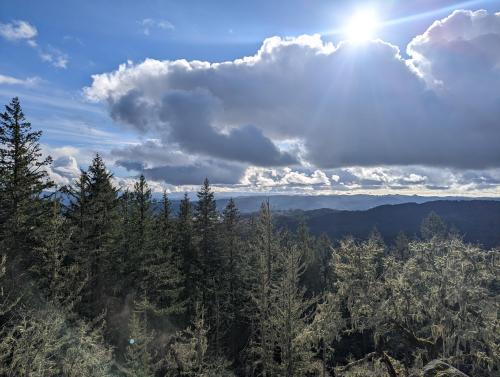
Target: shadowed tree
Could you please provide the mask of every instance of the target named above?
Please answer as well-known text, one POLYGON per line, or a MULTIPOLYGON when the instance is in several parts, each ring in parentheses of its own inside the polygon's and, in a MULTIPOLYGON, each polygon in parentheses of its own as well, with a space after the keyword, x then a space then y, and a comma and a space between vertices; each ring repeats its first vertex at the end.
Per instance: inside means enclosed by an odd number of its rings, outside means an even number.
POLYGON ((0 247, 10 260, 9 266, 14 270, 22 259, 26 264, 30 264, 30 254, 34 245, 38 243, 36 229, 45 221, 49 208, 46 202, 42 200, 43 193, 53 187, 46 170, 52 161, 50 157, 43 158, 39 142, 41 131, 33 131, 31 125, 26 119, 17 96, 5 108, 5 112, 0 115, 0 247))

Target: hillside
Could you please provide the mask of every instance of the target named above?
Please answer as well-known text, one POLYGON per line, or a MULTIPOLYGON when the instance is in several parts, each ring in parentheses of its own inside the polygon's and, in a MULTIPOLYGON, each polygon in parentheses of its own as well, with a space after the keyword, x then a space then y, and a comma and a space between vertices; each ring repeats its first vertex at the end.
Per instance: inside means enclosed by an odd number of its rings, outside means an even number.
POLYGON ((351 235, 357 238, 366 238, 376 226, 386 241, 392 241, 401 230, 410 236, 417 235, 422 221, 431 211, 435 212, 451 227, 455 228, 464 235, 466 241, 470 242, 479 243, 487 247, 500 245, 500 202, 488 200, 448 201, 440 200, 420 204, 412 203, 379 206, 365 211, 354 211, 323 209, 308 211, 292 211, 278 214, 275 218, 279 227, 285 226, 294 231, 302 218, 307 223, 312 233, 318 235, 325 232, 331 239, 338 239, 347 235, 351 235))
MULTIPOLYGON (((272 211, 302 210, 306 211, 326 208, 340 210, 367 210, 378 206, 408 203, 423 203, 431 201, 444 200, 480 200, 471 198, 459 197, 449 197, 406 195, 369 195, 358 194, 354 195, 302 195, 238 196, 234 197, 235 202, 241 213, 250 213, 258 211, 263 201, 269 199, 272 211)), ((229 198, 217 198, 217 210, 222 211, 228 202, 229 198)), ((175 213, 178 211, 180 200, 172 199, 172 207, 175 213)), ((493 198, 487 198, 487 200, 498 200, 493 198)))

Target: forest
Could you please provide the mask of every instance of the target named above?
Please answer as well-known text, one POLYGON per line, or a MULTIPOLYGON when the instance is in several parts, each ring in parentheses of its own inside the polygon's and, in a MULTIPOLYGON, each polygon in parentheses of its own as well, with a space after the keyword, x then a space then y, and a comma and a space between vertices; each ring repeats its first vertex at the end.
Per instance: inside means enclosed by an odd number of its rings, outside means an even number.
POLYGON ((418 238, 400 233, 394 242, 386 244, 375 228, 368 239, 329 239, 326 235, 312 236, 303 222, 292 232, 275 224, 268 200, 263 202, 259 213, 243 217, 231 199, 220 214, 208 178, 203 182, 194 201, 186 194, 177 213, 172 212, 167 192, 161 200, 154 200, 145 176, 139 176, 132 190, 118 189, 101 156, 96 154, 91 164, 70 187, 55 187, 49 176, 50 157, 44 157, 40 144, 42 135, 25 118, 18 99, 14 97, 0 117, 0 376, 135 376, 139 377, 222 376, 275 377, 377 376, 500 376, 500 250, 471 244, 433 213, 423 221, 418 238))

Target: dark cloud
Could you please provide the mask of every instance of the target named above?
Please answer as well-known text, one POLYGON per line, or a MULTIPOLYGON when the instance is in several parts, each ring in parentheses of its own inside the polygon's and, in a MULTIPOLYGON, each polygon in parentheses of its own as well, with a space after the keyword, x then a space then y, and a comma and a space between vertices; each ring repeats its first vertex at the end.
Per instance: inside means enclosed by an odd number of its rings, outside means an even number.
POLYGON ((200 185, 207 176, 212 184, 224 184, 228 185, 237 184, 243 175, 245 170, 244 166, 222 162, 218 162, 208 161, 209 162, 197 163, 192 165, 174 166, 160 166, 152 168, 143 169, 143 174, 149 179, 157 181, 162 181, 174 185, 200 185))

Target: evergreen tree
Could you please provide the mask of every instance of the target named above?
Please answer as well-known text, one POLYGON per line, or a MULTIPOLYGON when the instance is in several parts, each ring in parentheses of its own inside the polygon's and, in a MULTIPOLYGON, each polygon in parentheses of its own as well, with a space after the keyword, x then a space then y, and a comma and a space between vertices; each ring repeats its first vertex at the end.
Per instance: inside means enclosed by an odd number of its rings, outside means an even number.
POLYGON ((273 369, 277 370, 277 375, 289 377, 297 377, 306 375, 313 370, 311 344, 313 340, 309 327, 310 317, 313 302, 305 297, 305 288, 300 286, 300 278, 305 268, 303 261, 303 252, 296 246, 291 247, 283 247, 280 251, 278 260, 280 267, 280 272, 276 282, 272 284, 270 320, 275 342, 279 349, 279 362, 273 369))
MULTIPOLYGON (((151 226, 151 230, 144 231, 148 239, 137 263, 140 268, 140 276, 138 277, 140 294, 145 298, 144 302, 143 309, 157 315, 162 315, 181 314, 184 310, 185 304, 181 297, 184 281, 181 270, 180 260, 174 253, 173 248, 169 201, 167 196, 164 194, 160 213, 153 224, 152 214, 147 211, 143 221, 147 227, 151 226)), ((150 199, 147 199, 144 208, 151 209, 151 204, 150 199)), ((148 187, 142 177, 140 186, 148 187)))
POLYGON ((5 112, 0 115, 0 247, 6 254, 10 261, 9 266, 15 269, 21 259, 29 265, 31 252, 38 241, 36 237, 37 233, 32 231, 39 227, 44 222, 49 209, 42 197, 43 193, 53 187, 46 170, 52 161, 50 157, 43 158, 39 142, 41 131, 32 131, 31 123, 27 121, 20 105, 17 96, 5 108, 5 112))
POLYGON ((242 254, 243 246, 240 236, 240 214, 232 197, 228 202, 223 212, 223 216, 221 232, 221 241, 222 259, 218 269, 223 270, 223 280, 221 285, 223 298, 222 302, 223 316, 222 320, 226 335, 225 340, 228 344, 228 349, 227 351, 232 358, 236 357, 238 350, 241 346, 242 340, 239 334, 242 331, 244 319, 241 312, 244 310, 245 296, 245 276, 244 260, 242 254))
POLYGON ((424 240, 429 240, 434 237, 443 238, 447 235, 447 227, 439 215, 432 211, 422 222, 420 230, 421 235, 424 240))
POLYGON ((229 363, 222 357, 209 357, 208 328, 205 319, 205 312, 198 302, 196 305, 195 317, 191 326, 177 335, 171 344, 169 350, 169 355, 170 367, 167 372, 167 377, 235 377, 228 369, 229 363))
POLYGON ((130 233, 128 237, 131 245, 127 248, 129 253, 126 257, 125 265, 126 265, 126 278, 130 283, 129 290, 133 291, 137 289, 144 277, 144 269, 146 266, 146 259, 150 262, 154 253, 153 236, 154 228, 153 207, 151 190, 142 174, 139 179, 134 185, 134 189, 130 195, 130 207, 129 211, 130 233))
POLYGON ((220 267, 222 260, 218 246, 216 229, 218 220, 214 195, 209 183, 208 179, 205 179, 201 188, 197 194, 198 200, 195 213, 195 224, 199 240, 198 245, 201 271, 200 280, 201 300, 207 314, 206 319, 210 330, 209 337, 209 341, 213 343, 216 354, 221 352, 223 332, 223 326, 224 307, 223 294, 222 290, 224 282, 224 271, 220 267))
POLYGON ((148 326, 145 314, 141 309, 134 309, 129 320, 129 335, 128 344, 125 355, 126 364, 125 365, 125 371, 127 376, 134 377, 154 377, 155 370, 151 353, 152 346, 152 342, 154 338, 154 333, 148 329, 148 326))
POLYGON ((86 277, 79 265, 71 256, 71 232, 67 232, 69 227, 67 222, 62 215, 60 209, 60 204, 58 200, 53 200, 51 215, 43 225, 40 230, 40 246, 35 248, 34 258, 34 262, 30 270, 32 275, 35 279, 36 285, 46 299, 50 300, 67 309, 79 300, 79 295, 86 282, 86 277))
POLYGON ((118 260, 117 249, 117 206, 118 202, 117 191, 112 182, 112 175, 107 170, 101 157, 97 154, 90 165, 87 173, 82 174, 77 187, 71 190, 76 200, 71 203, 69 217, 75 219, 81 224, 81 232, 78 242, 82 242, 81 254, 77 256, 82 268, 88 272, 89 282, 85 288, 82 303, 83 314, 91 318, 95 317, 108 307, 108 299, 113 296, 113 280, 117 278, 118 267, 115 265, 118 260))
POLYGON ((195 213, 195 221, 196 228, 199 238, 199 247, 201 267, 201 283, 202 303, 206 309, 210 307, 215 282, 214 281, 215 268, 218 261, 216 253, 216 232, 217 216, 215 199, 208 180, 206 178, 200 190, 197 194, 198 200, 195 213))
POLYGON ((185 280, 184 286, 185 290, 182 297, 186 302, 186 308, 188 313, 194 313, 196 301, 200 298, 199 264, 198 255, 194 243, 193 215, 191 201, 186 193, 181 201, 177 224, 175 240, 176 253, 181 259, 181 266, 182 274, 185 280))
POLYGON ((254 272, 254 278, 251 284, 250 292, 252 300, 252 304, 248 311, 250 313, 249 320, 252 325, 251 347, 249 349, 251 359, 256 360, 254 361, 256 375, 265 377, 273 375, 273 356, 275 339, 274 338, 276 332, 274 332, 270 321, 271 313, 271 301, 272 283, 275 276, 276 261, 278 252, 279 244, 273 227, 269 201, 262 203, 258 219, 256 223, 251 246, 254 258, 251 265, 254 272))
POLYGON ((69 204, 67 209, 65 212, 71 226, 71 232, 70 236, 71 244, 71 248, 73 251, 73 257, 86 268, 86 256, 88 236, 90 228, 89 224, 91 220, 89 201, 89 186, 90 184, 88 175, 85 171, 81 171, 79 178, 73 185, 63 187, 61 191, 66 194, 69 200, 69 204))

